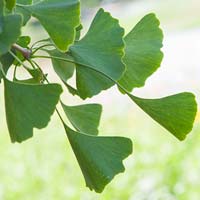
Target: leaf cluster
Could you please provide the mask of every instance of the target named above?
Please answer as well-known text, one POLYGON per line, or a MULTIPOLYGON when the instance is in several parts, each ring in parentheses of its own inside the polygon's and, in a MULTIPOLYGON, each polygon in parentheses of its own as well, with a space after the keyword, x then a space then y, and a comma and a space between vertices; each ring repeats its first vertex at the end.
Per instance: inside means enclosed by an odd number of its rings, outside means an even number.
POLYGON ((159 26, 159 21, 154 14, 148 14, 141 19, 126 36, 118 21, 101 8, 92 21, 88 31, 83 37, 81 33, 82 27, 80 16, 80 2, 76 0, 45 0, 41 1, 23 0, 0 0, 0 78, 4 83, 5 106, 7 123, 12 142, 21 142, 32 137, 34 128, 40 129, 46 127, 55 110, 60 118, 83 174, 88 187, 97 192, 102 192, 104 188, 113 178, 117 174, 124 171, 123 160, 132 153, 132 143, 130 139, 123 137, 112 137, 98 136, 98 128, 102 110, 102 106, 98 104, 68 105, 64 104, 60 98, 63 88, 60 84, 64 85, 64 90, 83 99, 90 98, 116 85, 121 93, 127 96, 152 118, 180 140, 184 140, 187 134, 191 131, 197 110, 195 98, 193 94, 186 92, 155 99, 147 99, 135 96, 131 93, 135 88, 144 86, 145 82, 160 66, 163 56, 162 49, 163 33, 159 26), (49 38, 38 41, 31 45, 31 37, 21 35, 21 28, 27 24, 31 16, 36 18, 48 34, 49 38), (51 83, 43 68, 37 62, 37 58, 51 59, 54 71, 60 79, 60 83, 51 83), (17 76, 18 68, 23 68, 30 77, 20 80, 17 76), (69 122, 65 121, 56 107, 59 102, 69 122), (12 79, 8 78, 7 71, 14 66, 12 79), (69 85, 69 80, 74 76, 76 80, 76 86, 69 85))

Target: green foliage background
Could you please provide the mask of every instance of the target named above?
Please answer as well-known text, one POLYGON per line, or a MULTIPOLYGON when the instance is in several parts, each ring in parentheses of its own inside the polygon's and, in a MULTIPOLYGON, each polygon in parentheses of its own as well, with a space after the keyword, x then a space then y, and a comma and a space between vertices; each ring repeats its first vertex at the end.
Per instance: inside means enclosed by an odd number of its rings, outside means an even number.
MULTIPOLYGON (((44 199, 53 200, 68 199, 77 200, 81 199, 86 200, 128 199, 139 200, 153 199, 182 200, 198 200, 199 196, 200 177, 199 173, 200 165, 199 159, 200 119, 197 117, 195 128, 186 141, 180 143, 166 131, 155 123, 138 109, 131 104, 131 110, 129 102, 122 97, 124 104, 120 109, 116 100, 112 104, 106 103, 100 131, 107 135, 124 134, 133 139, 134 145, 134 153, 125 162, 126 168, 126 172, 117 176, 101 195, 92 193, 83 185, 85 184, 77 163, 65 135, 61 124, 55 115, 47 129, 40 131, 35 131, 35 137, 21 145, 17 144, 11 144, 9 138, 6 126, 4 110, 0 107, 0 118, 1 122, 0 139, 0 199, 11 200, 22 199, 26 200, 44 199)), ((162 24, 163 29, 168 31, 172 34, 177 31, 181 34, 198 27, 197 16, 200 17, 198 10, 199 2, 194 0, 193 1, 185 0, 181 10, 178 6, 180 1, 175 4, 173 0, 166 3, 159 1, 149 8, 147 1, 143 1, 142 8, 138 9, 138 13, 134 15, 131 12, 129 18, 124 18, 120 22, 126 25, 127 29, 143 15, 149 11, 146 10, 157 12, 162 24), (187 15, 190 9, 191 18, 183 20, 184 16, 187 15)), ((105 100, 113 92, 106 94, 105 100)), ((3 99, 1 95, 0 104, 2 105, 3 99)), ((192 90, 196 90, 196 86, 193 85, 192 90)), ((134 5, 141 7, 139 3, 134 5)), ((1 94, 3 88, 1 84, 1 94)), ((123 17, 123 11, 120 15, 123 17)), ((187 87, 191 87, 189 83, 187 87)), ((31 31, 31 26, 28 31, 31 31)), ((73 99, 68 100, 73 102, 73 99)))

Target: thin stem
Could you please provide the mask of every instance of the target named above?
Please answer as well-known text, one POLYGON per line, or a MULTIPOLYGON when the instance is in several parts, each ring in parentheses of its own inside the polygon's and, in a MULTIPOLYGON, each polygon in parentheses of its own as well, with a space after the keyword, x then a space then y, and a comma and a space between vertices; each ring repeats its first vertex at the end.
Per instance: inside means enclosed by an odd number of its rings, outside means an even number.
POLYGON ((21 47, 21 46, 17 44, 13 44, 12 47, 14 49, 20 52, 21 52, 21 53, 25 59, 29 59, 30 58, 32 53, 30 49, 21 47))
POLYGON ((29 71, 31 69, 25 65, 12 51, 9 51, 10 54, 22 65, 25 69, 29 71))
POLYGON ((38 50, 42 50, 42 48, 51 46, 55 46, 52 44, 46 44, 41 46, 37 48, 36 48, 32 51, 32 55, 36 53, 38 50))
POLYGON ((33 69, 37 69, 36 68, 33 63, 30 59, 26 60, 30 63, 33 68, 33 69))
POLYGON ((0 70, 5 78, 6 76, 6 74, 4 70, 2 65, 1 64, 0 62, 0 70))
MULTIPOLYGON (((29 62, 33 62, 38 68, 41 72, 44 78, 47 82, 49 85, 50 83, 50 82, 47 78, 43 71, 38 64, 34 61, 31 61, 29 62)), ((56 112, 63 124, 64 126, 64 121, 60 113, 57 108, 55 108, 56 112)))
POLYGON ((71 63, 78 65, 80 65, 88 68, 101 74, 106 77, 112 81, 123 91, 128 95, 130 96, 130 93, 122 86, 116 81, 112 78, 106 74, 102 72, 97 70, 89 65, 84 64, 76 61, 65 58, 53 56, 45 56, 35 55, 31 57, 34 58, 42 58, 53 59, 51 58, 55 59, 71 63))
POLYGON ((35 42, 35 43, 32 44, 31 49, 38 44, 44 42, 49 41, 49 38, 45 39, 43 39, 35 42))
POLYGON ((16 80, 17 67, 17 65, 15 65, 13 76, 13 80, 16 80))

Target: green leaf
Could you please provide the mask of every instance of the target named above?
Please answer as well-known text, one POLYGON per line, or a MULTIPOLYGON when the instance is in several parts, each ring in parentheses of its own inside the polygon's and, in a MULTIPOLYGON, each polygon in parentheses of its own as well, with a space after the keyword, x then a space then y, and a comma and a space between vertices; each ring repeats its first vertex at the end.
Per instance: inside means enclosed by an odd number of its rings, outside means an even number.
POLYGON ((76 67, 76 84, 78 92, 77 93, 82 99, 86 99, 87 97, 91 97, 97 94, 103 90, 105 90, 109 88, 115 84, 112 80, 108 79, 104 74, 94 71, 94 69, 87 68, 80 65, 76 67))
POLYGON ((77 68, 77 88, 82 98, 91 97, 97 94, 103 90, 108 89, 115 84, 106 77, 101 75, 103 73, 115 80, 119 80, 123 73, 125 69, 125 67, 122 61, 122 58, 124 54, 124 44, 123 40, 124 30, 120 27, 118 22, 116 19, 112 18, 110 14, 106 12, 101 8, 97 13, 91 25, 89 30, 85 36, 79 41, 70 47, 70 51, 76 62, 78 63, 77 68), (92 70, 85 66, 90 66, 93 70, 92 70), (96 78, 92 78, 93 75, 96 78))
POLYGON ((123 60, 127 66, 127 70, 122 78, 119 82, 126 90, 130 91, 134 88, 144 86, 146 80, 149 76, 155 72, 160 65, 163 57, 163 53, 159 50, 162 46, 163 35, 162 31, 159 27, 159 21, 154 14, 148 14, 141 20, 125 38, 125 42, 126 46, 125 51, 125 56, 123 60))
MULTIPOLYGON (((16 11, 14 12, 21 14, 23 17, 23 25, 24 25, 28 22, 31 17, 31 16, 30 12, 25 9, 22 7, 16 6, 16 11)), ((26 5, 30 5, 32 4, 32 0, 17 0, 18 5, 19 4, 26 5)))
MULTIPOLYGON (((2 65, 2 68, 5 74, 7 74, 8 69, 9 69, 12 64, 14 60, 13 56, 9 53, 7 53, 1 56, 0 57, 0 61, 2 65)), ((1 83, 1 78, 3 78, 3 76, 0 76, 0 81, 1 83)))
POLYGON ((20 31, 22 20, 21 16, 17 14, 15 15, 8 15, 4 17, 4 22, 3 31, 0 35, 0 56, 8 52, 8 51, 11 47, 12 44, 16 42, 16 41, 20 35, 20 31))
POLYGON ((98 133, 98 128, 100 120, 102 110, 102 106, 99 104, 88 104, 76 106, 67 106, 62 103, 62 105, 63 109, 69 120, 76 130, 82 132, 82 133, 86 133, 92 135, 97 135, 98 133))
POLYGON ((42 25, 46 30, 53 41, 58 48, 59 50, 64 51, 64 52, 68 50, 69 45, 73 43, 75 39, 75 29, 80 23, 80 4, 79 0, 66 0, 68 1, 60 0, 44 0, 29 6, 24 6, 23 8, 29 11, 35 17, 39 20, 42 25))
MULTIPOLYGON (((75 64, 60 60, 52 58, 51 58, 53 66, 53 67, 55 71, 61 79, 62 80, 65 82, 70 78, 72 77, 74 72, 75 64)), ((73 58, 67 54, 59 52, 59 51, 55 49, 56 50, 48 50, 48 52, 50 55, 51 56, 63 58, 67 58, 68 59, 73 60, 73 58)))
POLYGON ((104 187, 113 179, 115 175, 125 170, 122 161, 132 153, 132 142, 128 138, 120 137, 100 137, 92 136, 73 131, 65 125, 65 129, 74 152, 85 179, 86 183, 86 186, 95 191, 99 193, 103 191, 104 187))
POLYGON ((6 8, 9 10, 12 10, 15 6, 16 0, 5 0, 6 4, 6 8))
POLYGON ((13 142, 21 142, 33 136, 33 128, 40 128, 38 129, 44 128, 49 123, 50 117, 53 113, 56 105, 59 99, 59 97, 62 91, 61 87, 57 84, 39 85, 31 85, 15 83, 8 80, 4 78, 5 96, 5 101, 6 115, 8 127, 12 143, 13 142))
POLYGON ((73 87, 66 82, 63 81, 64 84, 67 88, 69 92, 70 93, 74 96, 75 95, 80 96, 77 89, 73 87))
POLYGON ((44 80, 44 76, 40 69, 36 68, 37 69, 28 69, 29 74, 33 77, 31 79, 23 80, 24 84, 25 82, 30 83, 38 83, 38 84, 43 82, 44 80))
POLYGON ((28 48, 29 43, 30 45, 31 39, 29 36, 22 36, 20 37, 19 37, 16 43, 22 47, 27 48, 28 48))
POLYGON ((192 130, 193 124, 197 110, 197 106, 194 95, 190 93, 182 93, 170 96, 159 99, 145 99, 139 98, 129 94, 130 98, 142 109, 150 116, 156 121, 169 131, 176 137, 180 140, 184 140, 185 139, 187 134, 192 130))

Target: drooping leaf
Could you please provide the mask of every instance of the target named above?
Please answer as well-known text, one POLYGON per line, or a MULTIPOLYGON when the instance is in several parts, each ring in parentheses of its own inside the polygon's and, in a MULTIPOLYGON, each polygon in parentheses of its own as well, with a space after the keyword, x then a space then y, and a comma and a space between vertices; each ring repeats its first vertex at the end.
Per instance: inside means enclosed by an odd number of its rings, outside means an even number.
POLYGON ((86 133, 92 135, 97 135, 98 133, 98 128, 100 120, 102 110, 102 106, 99 104, 88 104, 76 106, 67 106, 62 103, 62 105, 63 109, 69 120, 76 130, 82 132, 82 133, 86 133))
MULTIPOLYGON (((23 17, 23 25, 24 25, 28 22, 31 17, 30 11, 29 13, 26 9, 25 9, 22 7, 16 6, 16 8, 15 12, 21 14, 23 17)), ((32 4, 32 0, 17 0, 17 3, 23 5, 30 5, 32 4)))
POLYGON ((5 0, 6 4, 6 8, 9 10, 12 10, 14 8, 16 1, 17 0, 5 0))
POLYGON ((174 95, 170 96, 159 99, 145 99, 139 98, 129 94, 130 98, 142 109, 150 116, 156 121, 169 131, 176 137, 180 140, 184 140, 187 134, 192 130, 193 124, 197 110, 197 106, 194 95, 190 93, 181 93, 174 95))
POLYGON ((119 82, 126 90, 130 91, 134 88, 144 86, 146 80, 149 76, 155 72, 160 65, 163 57, 161 50, 163 37, 162 31, 159 27, 159 21, 154 14, 148 14, 139 22, 125 38, 125 44, 126 44, 124 61, 127 67, 127 69, 122 78, 119 82))
POLYGON ((12 44, 16 42, 16 41, 20 35, 20 31, 22 20, 21 16, 17 14, 13 15, 9 15, 5 16, 3 21, 4 25, 3 27, 3 31, 0 35, 0 56, 8 52, 8 51, 11 47, 12 44))
POLYGON ((56 105, 59 99, 59 97, 62 91, 61 87, 57 84, 39 85, 31 85, 15 83, 8 80, 4 78, 5 96, 5 101, 6 115, 8 127, 12 143, 13 142, 21 142, 33 136, 33 128, 40 128, 38 129, 44 128, 49 123, 50 117, 53 113, 56 105))
POLYGON ((122 61, 124 46, 123 38, 124 32, 123 28, 120 27, 118 22, 116 19, 112 18, 110 14, 106 12, 101 8, 97 13, 91 25, 89 30, 85 36, 79 41, 70 47, 70 51, 76 62, 80 64, 77 65, 77 88, 82 98, 91 97, 97 94, 103 90, 108 89, 115 84, 106 77, 100 74, 103 73, 115 80, 120 79, 125 69, 125 67, 122 61), (92 70, 83 65, 88 65, 95 70, 92 70), (91 79, 93 75, 95 78, 91 79))
POLYGON ((65 125, 65 129, 69 140, 74 152, 85 179, 86 185, 88 187, 92 190, 94 189, 98 193, 102 192, 105 186, 113 179, 115 175, 121 172, 124 172, 125 168, 124 167, 122 161, 132 153, 132 142, 128 138, 120 137, 100 137, 92 136, 73 131, 65 125))
MULTIPOLYGON (((73 76, 75 65, 72 63, 67 62, 60 60, 52 58, 51 58, 53 66, 53 67, 55 71, 61 79, 62 80, 65 82, 70 78, 73 76)), ((48 53, 52 56, 57 57, 64 58, 68 59, 73 60, 73 58, 67 54, 59 52, 59 51, 55 49, 56 50, 49 50, 48 53)))
POLYGON ((23 8, 27 10, 35 17, 39 20, 42 25, 46 30, 53 41, 60 51, 67 51, 69 45, 73 43, 75 39, 75 29, 80 23, 80 4, 79 0, 44 0, 29 6, 24 6, 23 8))

